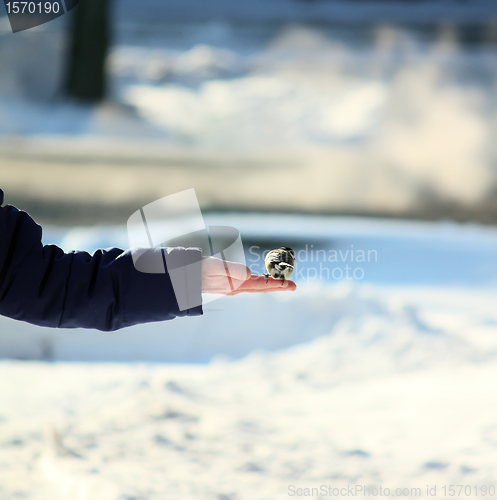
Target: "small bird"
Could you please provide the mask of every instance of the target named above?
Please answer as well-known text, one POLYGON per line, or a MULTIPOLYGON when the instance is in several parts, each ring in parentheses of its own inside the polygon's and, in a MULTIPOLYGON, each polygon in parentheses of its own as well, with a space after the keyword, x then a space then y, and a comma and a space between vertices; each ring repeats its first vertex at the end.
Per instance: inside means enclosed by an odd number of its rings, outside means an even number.
POLYGON ((276 279, 283 280, 283 284, 287 278, 289 278, 293 271, 295 266, 295 254, 294 250, 288 247, 280 247, 280 248, 270 251, 265 258, 265 265, 267 272, 263 274, 266 278, 266 284, 271 276, 276 279))

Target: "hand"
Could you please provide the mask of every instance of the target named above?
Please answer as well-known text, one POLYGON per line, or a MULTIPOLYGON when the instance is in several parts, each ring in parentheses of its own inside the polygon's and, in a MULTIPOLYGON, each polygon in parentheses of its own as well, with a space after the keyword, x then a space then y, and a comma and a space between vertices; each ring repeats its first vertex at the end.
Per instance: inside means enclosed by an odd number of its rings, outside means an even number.
POLYGON ((239 263, 221 260, 214 257, 209 257, 202 260, 202 292, 208 293, 228 295, 234 295, 245 292, 250 293, 263 293, 281 291, 292 291, 296 290, 296 284, 292 281, 288 280, 282 281, 270 277, 266 284, 266 277, 262 275, 252 275, 250 269, 246 266, 239 263))

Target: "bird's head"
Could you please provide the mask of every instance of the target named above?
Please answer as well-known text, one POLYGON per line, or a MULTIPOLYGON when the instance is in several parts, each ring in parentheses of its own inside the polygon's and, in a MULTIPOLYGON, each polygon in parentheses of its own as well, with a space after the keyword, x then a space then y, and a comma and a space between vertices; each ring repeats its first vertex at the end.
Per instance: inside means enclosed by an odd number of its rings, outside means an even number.
POLYGON ((284 251, 288 253, 292 256, 293 259, 295 259, 295 253, 293 249, 289 247, 280 247, 280 250, 284 251))

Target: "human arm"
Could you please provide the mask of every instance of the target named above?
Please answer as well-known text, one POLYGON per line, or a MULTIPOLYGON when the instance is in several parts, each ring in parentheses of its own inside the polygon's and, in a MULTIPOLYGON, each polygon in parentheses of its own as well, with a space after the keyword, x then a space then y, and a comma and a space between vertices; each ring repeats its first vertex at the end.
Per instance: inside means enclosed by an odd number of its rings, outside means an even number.
MULTIPOLYGON (((148 253, 163 253, 157 257, 161 260, 178 263, 188 274, 188 286, 181 291, 183 296, 186 292, 188 308, 180 310, 170 275, 165 267, 165 273, 148 273, 138 271, 135 267, 132 250, 124 251, 118 248, 98 250, 91 255, 83 251, 65 252, 55 245, 42 245, 42 229, 27 213, 9 205, 0 207, 0 315, 42 326, 69 328, 93 328, 105 331, 110 331, 137 324, 167 320, 180 316, 195 316, 203 314, 201 292, 235 295, 243 292, 262 293, 296 289, 296 284, 290 281, 282 282, 271 278, 267 284, 265 276, 252 276, 249 269, 242 264, 222 261, 213 257, 202 259, 200 250, 193 248, 158 248, 142 249, 148 253), (164 258, 164 252, 168 253, 168 259, 164 258)), ((3 202, 3 193, 0 189, 0 206, 3 202)))
MULTIPOLYGON (((56 245, 42 245, 42 230, 27 213, 9 205, 0 207, 0 314, 16 319, 42 326, 72 328, 76 327, 91 328, 108 331, 142 323, 172 319, 178 316, 194 316, 202 314, 201 306, 179 311, 169 273, 151 274, 137 271, 134 266, 131 252, 116 248, 96 251, 93 255, 80 251, 66 253, 56 245)), ((196 295, 192 303, 201 304, 201 276, 198 272, 197 285, 188 292, 196 295)), ((174 252, 195 253, 201 254, 199 250, 178 248, 174 252)), ((0 189, 0 206, 3 202, 3 193, 0 189)), ((151 253, 162 249, 150 249, 151 253)))

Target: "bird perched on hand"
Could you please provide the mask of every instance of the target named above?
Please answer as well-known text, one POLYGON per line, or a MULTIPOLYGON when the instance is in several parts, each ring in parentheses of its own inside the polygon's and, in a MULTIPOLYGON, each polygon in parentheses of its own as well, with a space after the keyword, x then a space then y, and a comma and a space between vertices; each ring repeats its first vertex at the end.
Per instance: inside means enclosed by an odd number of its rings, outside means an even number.
POLYGON ((293 271, 295 266, 295 254, 294 250, 288 247, 280 247, 280 248, 270 251, 265 258, 265 265, 267 273, 263 274, 266 278, 266 284, 271 276, 276 279, 279 279, 284 281, 289 278, 293 271))

